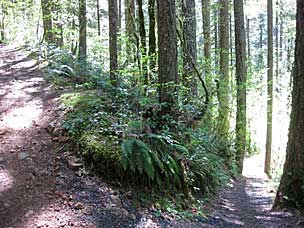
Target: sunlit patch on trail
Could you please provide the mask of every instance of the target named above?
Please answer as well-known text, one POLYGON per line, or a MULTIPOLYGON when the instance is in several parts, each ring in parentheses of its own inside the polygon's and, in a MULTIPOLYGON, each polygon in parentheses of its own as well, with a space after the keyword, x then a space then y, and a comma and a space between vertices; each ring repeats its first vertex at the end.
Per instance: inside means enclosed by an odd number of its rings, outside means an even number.
MULTIPOLYGON (((0 69, 0 74, 2 74, 6 73, 6 70, 2 69, 0 69)), ((1 63, 0 66, 1 67, 2 67, 1 63)))
POLYGON ((37 66, 36 62, 32 60, 28 60, 30 61, 23 61, 19 63, 12 66, 13 69, 30 68, 35 68, 33 67, 37 66))
POLYGON ((65 213, 59 212, 60 205, 47 205, 42 208, 39 211, 35 212, 31 210, 26 213, 24 217, 26 219, 22 227, 32 227, 33 224, 35 224, 35 227, 68 227, 76 225, 76 227, 80 227, 78 226, 77 225, 77 219, 73 212, 69 211, 65 211, 65 213))
POLYGON ((0 168, 0 194, 5 191, 6 191, 12 187, 13 183, 13 178, 7 170, 3 169, 0 168))
POLYGON ((2 118, 1 125, 4 125, 4 127, 16 130, 20 130, 22 129, 31 127, 33 122, 39 120, 41 116, 43 111, 42 106, 43 108, 42 102, 39 100, 34 100, 27 103, 23 106, 14 108, 7 112, 2 118))
POLYGON ((264 153, 259 153, 261 154, 255 155, 253 156, 244 160, 244 165, 243 174, 245 177, 249 177, 266 178, 267 180, 267 177, 265 173, 264 172, 264 153))
POLYGON ((160 224, 156 223, 149 218, 148 218, 145 216, 144 216, 140 219, 139 223, 136 226, 136 228, 149 227, 160 227, 160 224))

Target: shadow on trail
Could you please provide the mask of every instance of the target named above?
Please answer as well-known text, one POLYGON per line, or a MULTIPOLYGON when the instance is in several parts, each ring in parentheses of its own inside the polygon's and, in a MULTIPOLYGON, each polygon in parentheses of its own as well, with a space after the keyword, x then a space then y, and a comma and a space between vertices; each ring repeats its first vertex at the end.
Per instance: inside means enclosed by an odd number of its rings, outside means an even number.
POLYGON ((0 50, 0 227, 28 228, 39 227, 84 227, 88 228, 99 227, 137 227, 141 220, 141 216, 130 204, 127 200, 121 200, 119 196, 112 197, 116 192, 112 188, 101 182, 97 183, 94 178, 77 176, 67 165, 67 157, 63 154, 56 154, 56 145, 47 131, 48 124, 58 117, 55 98, 59 96, 44 82, 41 72, 34 61, 28 58, 19 49, 1 45, 0 50))
POLYGON ((254 228, 276 228, 297 227, 295 219, 291 214, 284 212, 280 213, 270 212, 273 196, 267 187, 267 180, 263 178, 253 177, 242 178, 220 193, 219 200, 215 203, 214 212, 211 217, 195 222, 183 223, 178 221, 162 219, 154 219, 151 214, 134 209, 128 200, 123 198, 122 194, 101 182, 97 182, 94 178, 77 176, 74 171, 67 167, 66 156, 54 153, 54 143, 46 131, 49 122, 57 118, 55 110, 56 109, 54 100, 58 95, 44 82, 36 63, 23 54, 19 49, 0 45, 0 227, 28 228, 37 227, 84 227, 88 228, 99 227, 184 227, 211 227, 218 228, 222 227, 233 228, 243 227, 254 228), (157 222, 152 223, 152 219, 157 222))
MULTIPOLYGON (((297 223, 297 218, 292 214, 288 212, 273 212, 271 209, 275 195, 274 189, 271 188, 270 181, 264 176, 259 174, 255 176, 246 175, 231 183, 229 187, 220 192, 219 200, 215 204, 214 211, 212 218, 220 221, 221 225, 215 226, 218 227, 237 228, 241 227, 252 228, 276 228, 301 227, 296 225, 297 223)), ((255 173, 253 169, 251 173, 255 173)))
POLYGON ((33 227, 28 220, 46 206, 53 203, 54 199, 52 193, 56 185, 56 181, 53 174, 56 168, 55 157, 50 152, 53 146, 50 138, 45 129, 49 121, 48 111, 52 108, 49 102, 56 96, 43 81, 41 74, 37 67, 36 63, 21 52, 19 48, 14 48, 1 45, 0 50, 0 154, 0 227, 33 227))

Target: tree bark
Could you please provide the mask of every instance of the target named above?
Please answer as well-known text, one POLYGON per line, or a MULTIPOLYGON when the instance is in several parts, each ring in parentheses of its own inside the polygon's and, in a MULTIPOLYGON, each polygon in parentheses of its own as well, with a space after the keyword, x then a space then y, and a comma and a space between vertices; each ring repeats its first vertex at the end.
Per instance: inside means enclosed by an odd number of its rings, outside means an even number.
POLYGON ((118 19, 118 11, 117 0, 113 0, 115 1, 108 1, 108 5, 109 9, 108 8, 109 16, 109 42, 110 62, 110 77, 111 83, 115 88, 118 84, 117 79, 118 59, 118 55, 117 51, 118 51, 117 39, 118 19))
POLYGON ((220 49, 220 69, 219 92, 219 118, 220 122, 219 131, 219 135, 228 141, 229 128, 230 124, 229 117, 230 112, 229 103, 230 86, 229 69, 229 0, 220 0, 220 14, 219 18, 220 34, 219 38, 220 42, 219 41, 220 49))
POLYGON ((96 7, 97 13, 96 11, 97 15, 97 22, 98 32, 98 36, 102 35, 101 34, 101 29, 100 25, 101 27, 100 22, 100 7, 99 0, 97 0, 97 4, 96 7))
POLYGON ((173 118, 177 117, 175 112, 178 102, 176 86, 178 82, 177 63, 177 44, 176 21, 176 17, 175 0, 157 0, 158 12, 157 16, 158 22, 158 36, 159 56, 158 60, 159 70, 159 100, 161 104, 161 114, 165 116, 165 115, 169 115, 173 117, 173 118))
POLYGON ((63 34, 63 30, 62 13, 62 5, 61 5, 59 0, 55 0, 52 5, 53 19, 53 26, 55 31, 53 32, 54 36, 54 43, 55 43, 57 47, 63 47, 64 41, 63 34))
MULTIPOLYGON (((126 38, 127 36, 126 51, 127 55, 131 60, 130 62, 134 62, 135 60, 134 45, 136 41, 135 38, 134 33, 135 35, 135 0, 125 0, 125 13, 126 17, 125 22, 126 38)), ((129 61, 127 59, 127 64, 129 61)))
POLYGON ((149 18, 149 56, 150 74, 150 79, 151 77, 151 73, 155 71, 156 63, 156 29, 155 31, 156 27, 155 8, 155 0, 149 0, 148 4, 149 18))
POLYGON ((197 95, 197 83, 195 75, 196 55, 197 50, 196 41, 196 25, 195 4, 195 0, 181 0, 181 8, 183 20, 182 28, 183 32, 182 51, 183 49, 183 76, 182 81, 184 86, 189 89, 189 93, 187 93, 187 100, 190 100, 193 96, 197 95))
POLYGON ((5 41, 5 24, 4 26, 5 21, 5 17, 7 13, 6 6, 4 4, 6 3, 1 3, 0 7, 1 5, 0 11, 1 9, 0 13, 1 11, 0 22, 0 43, 4 43, 5 41))
POLYGON ((211 34, 210 21, 210 0, 202 0, 202 11, 203 25, 204 43, 204 49, 205 67, 205 76, 210 76, 211 70, 211 37, 210 32, 211 34))
POLYGON ((51 1, 45 0, 41 0, 42 15, 44 32, 43 37, 43 41, 47 42, 48 43, 52 43, 54 42, 53 27, 52 19, 51 6, 51 1))
POLYGON ((121 30, 122 24, 122 0, 118 0, 118 32, 122 31, 121 30))
POLYGON ((248 56, 247 59, 250 60, 251 58, 251 52, 250 37, 250 20, 251 19, 247 18, 247 30, 246 28, 247 32, 247 52, 248 56))
POLYGON ((118 43, 118 53, 120 53, 122 48, 121 42, 120 41, 122 26, 122 0, 118 0, 118 20, 117 24, 118 23, 117 27, 118 43))
POLYGON ((86 8, 86 0, 79 0, 79 59, 84 60, 86 59, 87 53, 87 31, 86 27, 87 27, 86 8))
MULTIPOLYGON (((230 65, 231 75, 233 75, 234 65, 234 60, 233 58, 234 54, 233 52, 235 48, 234 46, 233 39, 233 34, 234 36, 233 29, 233 16, 234 12, 230 12, 229 17, 229 32, 230 40, 229 38, 230 45, 229 43, 230 49, 230 65)), ((230 4, 233 5, 234 5, 233 0, 231 0, 230 4)))
MULTIPOLYGON (((216 8, 215 7, 213 13, 214 21, 214 25, 213 23, 214 29, 214 55, 215 53, 214 64, 216 70, 219 64, 219 50, 218 52, 219 46, 219 40, 218 36, 219 32, 219 10, 216 8)), ((218 2, 218 0, 217 0, 217 4, 218 2)))
POLYGON ((260 32, 259 43, 259 47, 260 51, 259 49, 258 63, 259 69, 262 69, 264 65, 264 61, 263 48, 263 43, 264 39, 263 35, 264 29, 264 21, 263 14, 260 14, 259 17, 259 28, 260 32))
POLYGON ((304 135, 303 131, 304 127, 304 85, 304 1, 300 0, 297 0, 296 46, 295 51, 295 64, 293 76, 292 108, 291 115, 291 119, 289 128, 288 145, 287 144, 286 160, 283 173, 273 207, 276 209, 282 206, 286 206, 304 207, 304 192, 303 188, 304 184, 304 155, 303 151, 304 143, 304 135))
POLYGON ((246 133, 247 129, 246 125, 247 121, 246 116, 246 89, 247 71, 246 46, 246 33, 245 28, 244 15, 243 0, 234 0, 234 7, 235 29, 235 33, 236 67, 236 72, 237 94, 237 104, 236 127, 236 148, 237 152, 236 157, 237 164, 240 172, 241 173, 243 169, 243 165, 244 157, 246 149, 246 133))
POLYGON ((279 78, 279 2, 280 1, 276 0, 276 8, 275 25, 275 64, 275 77, 277 81, 279 78))
POLYGON ((267 74, 267 125, 266 144, 265 165, 264 170, 266 174, 270 177, 271 175, 271 165, 272 143, 272 124, 273 102, 273 4, 272 0, 268 0, 267 6, 268 30, 268 52, 267 69, 268 67, 267 74))
POLYGON ((147 54, 146 37, 145 22, 144 17, 143 4, 142 0, 137 0, 138 10, 139 28, 140 41, 140 45, 141 61, 141 70, 143 75, 143 79, 144 85, 148 85, 148 81, 147 62, 147 54))

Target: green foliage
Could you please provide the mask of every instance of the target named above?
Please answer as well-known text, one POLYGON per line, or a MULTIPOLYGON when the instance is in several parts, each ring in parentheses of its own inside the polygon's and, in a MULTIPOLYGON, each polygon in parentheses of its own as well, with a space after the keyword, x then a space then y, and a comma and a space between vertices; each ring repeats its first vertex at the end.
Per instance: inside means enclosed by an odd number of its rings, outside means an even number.
POLYGON ((148 145, 143 141, 138 139, 133 138, 129 138, 125 140, 122 144, 122 164, 125 170, 129 170, 135 174, 137 170, 141 176, 144 170, 145 175, 146 174, 149 181, 154 182, 159 185, 164 181, 168 181, 172 180, 176 184, 181 182, 180 177, 181 168, 177 160, 174 156, 174 152, 186 151, 188 150, 180 145, 168 142, 168 137, 159 135, 150 134, 143 136, 143 140, 150 143, 148 147, 148 145), (152 150, 149 146, 153 147, 152 150), (159 147, 156 147, 157 143, 159 147))
POLYGON ((125 170, 130 169, 134 174, 137 170, 142 176, 143 172, 153 181, 155 177, 155 167, 159 164, 160 167, 164 167, 161 165, 163 165, 157 157, 145 143, 140 140, 138 140, 134 138, 129 138, 122 143, 122 165, 125 170))
MULTIPOLYGON (((113 94, 95 90, 85 91, 78 90, 78 92, 68 93, 61 97, 61 101, 66 110, 66 120, 63 126, 75 140, 80 152, 85 158, 99 173, 110 174, 112 178, 122 178, 130 183, 138 183, 157 187, 159 189, 169 188, 173 190, 185 192, 189 191, 195 194, 203 194, 212 193, 218 185, 225 182, 227 178, 223 156, 225 147, 220 140, 207 130, 200 129, 193 131, 183 125, 177 124, 178 134, 165 130, 155 133, 149 133, 145 132, 149 126, 158 125, 152 120, 144 120, 132 111, 133 105, 124 101, 135 99, 134 95, 124 92, 113 94)), ((146 100, 136 102, 151 103, 146 100)))
POLYGON ((144 174, 148 178, 150 183, 163 184, 169 183, 178 188, 184 188, 185 183, 193 193, 212 193, 220 184, 226 182, 227 176, 224 167, 224 160, 220 158, 218 153, 220 146, 217 142, 212 142, 205 132, 197 135, 192 134, 190 143, 184 146, 170 135, 163 135, 149 134, 141 136, 141 140, 133 138, 129 138, 124 141, 122 145, 122 163, 125 170, 141 175, 144 174))
POLYGON ((88 164, 90 164, 92 168, 99 173, 106 175, 119 176, 121 171, 120 166, 119 142, 117 138, 112 136, 108 136, 106 137, 98 132, 94 131, 88 131, 82 135, 78 142, 78 145, 82 156, 84 157, 88 164))

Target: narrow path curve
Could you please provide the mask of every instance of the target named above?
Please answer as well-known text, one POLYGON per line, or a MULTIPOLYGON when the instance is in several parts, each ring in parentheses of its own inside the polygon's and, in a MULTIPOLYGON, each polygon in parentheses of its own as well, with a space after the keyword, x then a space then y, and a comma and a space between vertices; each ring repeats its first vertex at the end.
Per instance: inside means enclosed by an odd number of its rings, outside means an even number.
POLYGON ((136 209, 132 205, 132 197, 129 192, 113 188, 95 177, 83 176, 69 168, 67 160, 69 153, 61 154, 56 153, 56 144, 47 132, 48 124, 60 115, 57 102, 58 94, 45 83, 36 62, 27 57, 22 51, 15 47, 9 46, 0 46, 0 228, 40 228, 47 227, 51 228, 64 227, 89 228, 152 227, 179 227, 183 228, 216 227, 225 227, 229 228, 238 227, 259 228, 268 227, 272 228, 297 227, 298 218, 286 212, 282 213, 274 213, 269 211, 273 199, 273 195, 268 188, 269 184, 265 178, 258 176, 247 176, 235 182, 228 188, 221 191, 218 199, 215 203, 211 216, 205 219, 195 218, 191 221, 179 221, 174 217, 166 216, 156 217, 152 209, 136 209))
POLYGON ((217 219, 222 220, 223 224, 216 227, 227 227, 236 228, 240 227, 257 228, 283 228, 288 227, 293 228, 300 227, 304 227, 300 214, 296 216, 290 212, 286 211, 276 212, 271 210, 274 198, 275 198, 275 189, 273 183, 267 177, 263 171, 263 154, 245 159, 243 176, 239 180, 231 182, 229 186, 221 191, 219 197, 215 203, 214 210, 212 217, 217 219))

